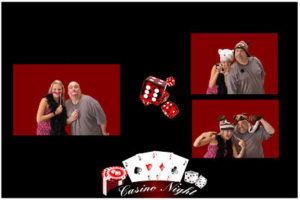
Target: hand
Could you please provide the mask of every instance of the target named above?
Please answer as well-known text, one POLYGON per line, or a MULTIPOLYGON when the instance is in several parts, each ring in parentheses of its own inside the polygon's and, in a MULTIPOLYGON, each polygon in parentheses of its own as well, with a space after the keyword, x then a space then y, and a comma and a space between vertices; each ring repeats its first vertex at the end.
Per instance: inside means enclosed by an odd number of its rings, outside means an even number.
POLYGON ((219 122, 222 121, 226 120, 226 116, 224 115, 220 115, 217 119, 219 122))
POLYGON ((235 138, 239 140, 238 144, 243 150, 245 148, 245 144, 244 140, 241 139, 237 137, 235 138))
POLYGON ((77 109, 73 111, 70 117, 71 119, 71 121, 75 121, 78 117, 79 115, 79 111, 77 109))
POLYGON ((249 117, 249 121, 254 123, 259 120, 263 118, 262 116, 254 115, 250 115, 249 117))
POLYGON ((60 114, 62 111, 63 109, 61 104, 57 109, 56 108, 55 115, 56 115, 60 114))
POLYGON ((217 67, 217 65, 214 65, 215 68, 217 73, 221 73, 222 65, 220 63, 217 67))
POLYGON ((106 132, 102 134, 105 136, 109 136, 109 133, 106 132))
POLYGON ((209 138, 213 136, 213 135, 217 135, 217 132, 211 131, 207 132, 205 132, 201 135, 203 135, 203 139, 209 137, 209 138))

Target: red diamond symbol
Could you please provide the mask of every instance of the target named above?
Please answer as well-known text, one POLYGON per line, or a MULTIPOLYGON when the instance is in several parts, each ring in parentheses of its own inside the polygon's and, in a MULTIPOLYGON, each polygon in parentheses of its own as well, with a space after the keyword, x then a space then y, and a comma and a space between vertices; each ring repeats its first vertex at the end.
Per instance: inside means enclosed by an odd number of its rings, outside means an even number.
POLYGON ((163 164, 163 163, 159 166, 161 170, 162 171, 163 171, 165 167, 163 164))

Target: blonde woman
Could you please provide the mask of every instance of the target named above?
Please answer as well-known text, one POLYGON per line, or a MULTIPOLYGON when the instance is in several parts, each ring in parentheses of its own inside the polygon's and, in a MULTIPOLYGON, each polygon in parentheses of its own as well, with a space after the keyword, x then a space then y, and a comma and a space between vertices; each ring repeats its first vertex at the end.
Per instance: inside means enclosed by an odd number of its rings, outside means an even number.
POLYGON ((219 48, 218 52, 220 56, 220 63, 214 65, 211 71, 211 74, 206 94, 215 94, 220 95, 227 94, 227 76, 229 72, 231 64, 233 60, 233 50, 225 49, 224 50, 220 49, 219 48))
POLYGON ((38 110, 36 119, 38 124, 37 127, 37 135, 67 135, 65 129, 66 123, 70 124, 72 121, 76 120, 78 116, 77 113, 72 114, 68 120, 67 116, 66 109, 64 105, 65 97, 65 91, 64 86, 61 81, 55 80, 51 85, 49 89, 48 93, 40 102, 38 110))

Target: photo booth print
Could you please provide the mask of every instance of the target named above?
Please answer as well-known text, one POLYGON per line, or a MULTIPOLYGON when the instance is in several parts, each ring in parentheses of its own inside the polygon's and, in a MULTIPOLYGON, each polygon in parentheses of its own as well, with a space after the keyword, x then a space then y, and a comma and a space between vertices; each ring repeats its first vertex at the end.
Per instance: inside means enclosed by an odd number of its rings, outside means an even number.
POLYGON ((167 101, 170 96, 170 95, 166 90, 167 87, 171 87, 175 85, 175 80, 172 76, 167 78, 168 79, 164 80, 157 78, 153 76, 150 76, 146 78, 146 79, 143 83, 141 91, 139 96, 142 102, 145 106, 152 104, 157 106, 162 104, 161 109, 164 115, 171 119, 173 119, 179 112, 179 110, 177 106, 174 102, 168 101, 167 101))

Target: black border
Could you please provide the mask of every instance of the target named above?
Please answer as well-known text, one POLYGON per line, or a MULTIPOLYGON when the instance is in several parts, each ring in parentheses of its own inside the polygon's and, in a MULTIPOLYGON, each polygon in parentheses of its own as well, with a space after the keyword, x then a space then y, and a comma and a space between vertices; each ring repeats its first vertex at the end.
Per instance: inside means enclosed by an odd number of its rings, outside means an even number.
POLYGON ((190 159, 188 170, 200 170, 202 174, 208 178, 210 184, 198 193, 198 197, 297 197, 297 166, 297 91, 297 54, 297 3, 78 3, 5 3, 2 7, 2 97, 9 97, 2 99, 2 197, 102 197, 99 173, 106 166, 121 165, 121 161, 136 153, 155 150, 170 151, 190 159), (13 119, 12 110, 13 89, 12 64, 52 63, 67 64, 77 63, 120 64, 121 74, 121 137, 91 137, 47 138, 12 136, 13 119), (190 80, 190 33, 217 33, 219 32, 260 33, 278 33, 278 95, 261 96, 257 95, 241 96, 209 97, 202 95, 191 95, 190 80), (279 159, 260 159, 224 161, 217 160, 191 159, 191 137, 183 134, 191 131, 191 99, 279 99, 280 143, 279 159), (160 108, 146 107, 142 106, 137 94, 143 81, 149 74, 162 78, 176 74, 176 86, 168 91, 179 106, 181 112, 172 122, 159 113, 160 108), (134 127, 130 119, 139 120, 139 116, 143 116, 144 120, 152 120, 154 128, 150 127, 142 133, 146 136, 146 142, 142 142, 138 139, 144 123, 141 119, 134 127), (230 25, 220 23, 221 19, 216 15, 225 10, 240 16, 236 18, 230 15, 230 25), (98 34, 89 31, 100 31, 94 25, 99 22, 98 16, 107 17, 102 23, 105 31, 98 34), (249 170, 244 179, 252 180, 243 185, 237 180, 242 169, 249 170), (77 154, 76 149, 83 144, 89 151, 96 152, 88 155, 77 154), (111 47, 101 52, 104 56, 95 53, 100 41, 106 46, 111 42, 111 47), (44 53, 33 48, 43 46, 52 47, 44 53), (79 47, 90 47, 94 52, 89 49, 74 51, 76 41, 79 47), (228 176, 222 174, 221 169, 226 169, 233 179, 227 180, 228 176), (56 49, 51 43, 62 42, 62 49, 56 49), (240 11, 247 13, 254 11, 255 15, 245 17, 240 11), (53 146, 57 147, 51 151, 44 148, 53 146), (234 191, 228 189, 231 184, 234 185, 234 191), (122 32, 121 36, 112 30, 122 32), (220 180, 225 180, 227 184, 223 184, 220 180), (56 168, 57 164, 61 164, 60 168, 56 168), (171 138, 174 134, 178 139, 171 138), (67 35, 71 38, 61 38, 67 35), (162 140, 156 140, 159 135, 162 140), (113 49, 114 44, 119 48, 113 49), (148 36, 144 40, 142 35, 148 36), (72 153, 65 151, 72 149, 72 153), (75 29, 77 24, 80 29, 75 29), (81 29, 86 29, 89 34, 81 29), (44 170, 39 167, 44 165, 44 170), (102 12, 108 14, 102 16, 102 12), (72 30, 76 30, 72 36, 72 30), (136 47, 142 48, 136 51, 136 47), (155 128, 160 129, 156 133, 155 128), (275 13, 286 13, 281 15, 275 13), (31 34, 36 34, 34 38, 31 34))

